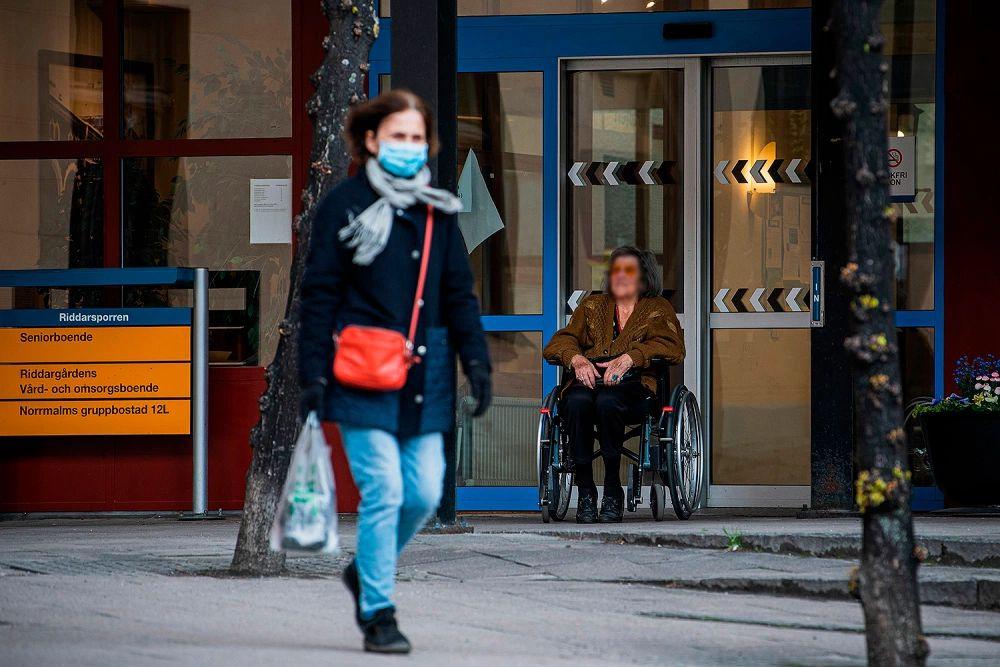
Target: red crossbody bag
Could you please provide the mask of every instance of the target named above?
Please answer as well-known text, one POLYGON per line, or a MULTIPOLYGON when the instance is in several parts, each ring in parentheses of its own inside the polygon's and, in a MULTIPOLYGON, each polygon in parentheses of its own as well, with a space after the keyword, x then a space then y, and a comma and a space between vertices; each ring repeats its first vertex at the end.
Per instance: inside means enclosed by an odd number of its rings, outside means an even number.
POLYGON ((410 367, 420 361, 413 351, 431 247, 433 231, 433 207, 428 204, 425 235, 417 284, 407 336, 393 330, 374 326, 349 325, 343 328, 336 340, 336 348, 333 365, 333 374, 337 381, 344 386, 373 391, 397 391, 405 385, 410 367))

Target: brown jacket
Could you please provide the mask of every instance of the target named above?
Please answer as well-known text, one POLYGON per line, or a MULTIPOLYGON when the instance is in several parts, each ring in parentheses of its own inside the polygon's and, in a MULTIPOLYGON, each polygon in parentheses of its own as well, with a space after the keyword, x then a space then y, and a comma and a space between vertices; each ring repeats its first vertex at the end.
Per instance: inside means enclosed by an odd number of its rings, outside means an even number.
MULTIPOLYGON (((668 301, 661 297, 641 297, 619 336, 613 342, 614 300, 609 294, 599 294, 586 297, 574 312, 568 325, 556 332, 543 350, 543 358, 550 363, 569 368, 571 359, 578 353, 590 359, 628 354, 637 369, 647 369, 653 357, 661 358, 672 364, 680 364, 685 356, 685 346, 682 332, 674 310, 668 301)), ((643 372, 642 383, 652 391, 656 392, 656 377, 654 372, 643 372)))

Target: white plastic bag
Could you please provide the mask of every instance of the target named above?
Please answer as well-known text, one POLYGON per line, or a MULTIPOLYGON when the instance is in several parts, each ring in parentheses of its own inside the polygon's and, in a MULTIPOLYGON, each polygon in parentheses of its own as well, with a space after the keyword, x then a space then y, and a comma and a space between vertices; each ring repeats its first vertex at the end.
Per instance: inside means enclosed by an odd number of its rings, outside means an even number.
POLYGON ((270 545, 272 550, 301 551, 335 554, 338 550, 336 499, 333 471, 330 461, 330 450, 326 442, 318 417, 315 412, 310 412, 298 438, 270 534, 270 545))

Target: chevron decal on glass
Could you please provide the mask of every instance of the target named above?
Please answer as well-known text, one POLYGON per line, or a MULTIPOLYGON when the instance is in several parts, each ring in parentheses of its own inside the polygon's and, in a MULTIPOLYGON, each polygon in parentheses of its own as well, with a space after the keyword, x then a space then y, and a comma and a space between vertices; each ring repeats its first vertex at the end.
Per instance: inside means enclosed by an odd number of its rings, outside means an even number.
POLYGON ((932 188, 916 188, 916 197, 913 202, 895 203, 893 205, 898 215, 903 215, 904 213, 915 214, 934 214, 934 192, 932 188))
POLYGON ((675 161, 612 161, 610 162, 573 162, 566 174, 573 187, 635 185, 646 186, 676 184, 675 161))
MULTIPOLYGON (((566 302, 568 313, 574 312, 585 298, 592 295, 601 294, 602 290, 581 290, 572 291, 566 302)), ((661 291, 661 296, 669 301, 673 300, 677 293, 677 290, 668 288, 661 291)))
POLYGON ((729 183, 725 176, 725 172, 724 171, 729 162, 728 160, 721 160, 716 166, 714 170, 714 175, 717 181, 721 184, 725 185, 729 183))
POLYGON ((736 161, 730 173, 737 183, 746 184, 748 181, 743 172, 744 168, 748 164, 748 160, 743 159, 736 161))
POLYGON ((778 158, 772 160, 764 159, 750 160, 746 159, 726 160, 719 160, 713 170, 714 179, 722 185, 733 184, 750 184, 769 185, 779 183, 802 184, 812 182, 813 166, 811 161, 796 157, 788 159, 778 158))
POLYGON ((725 298, 729 291, 729 288, 721 288, 714 298, 713 302, 719 312, 727 313, 731 312, 726 303, 725 298))
POLYGON ((803 287, 781 288, 748 287, 738 288, 720 288, 716 293, 712 301, 714 308, 714 312, 728 313, 805 312, 809 310, 810 289, 803 287))

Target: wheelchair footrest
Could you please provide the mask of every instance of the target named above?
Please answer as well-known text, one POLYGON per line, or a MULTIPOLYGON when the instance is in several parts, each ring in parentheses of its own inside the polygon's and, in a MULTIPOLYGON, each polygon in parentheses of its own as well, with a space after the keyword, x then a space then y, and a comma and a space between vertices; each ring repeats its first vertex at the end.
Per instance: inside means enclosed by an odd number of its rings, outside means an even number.
POLYGON ((641 467, 633 463, 627 464, 627 480, 626 503, 628 511, 634 512, 642 501, 642 471, 641 467))

